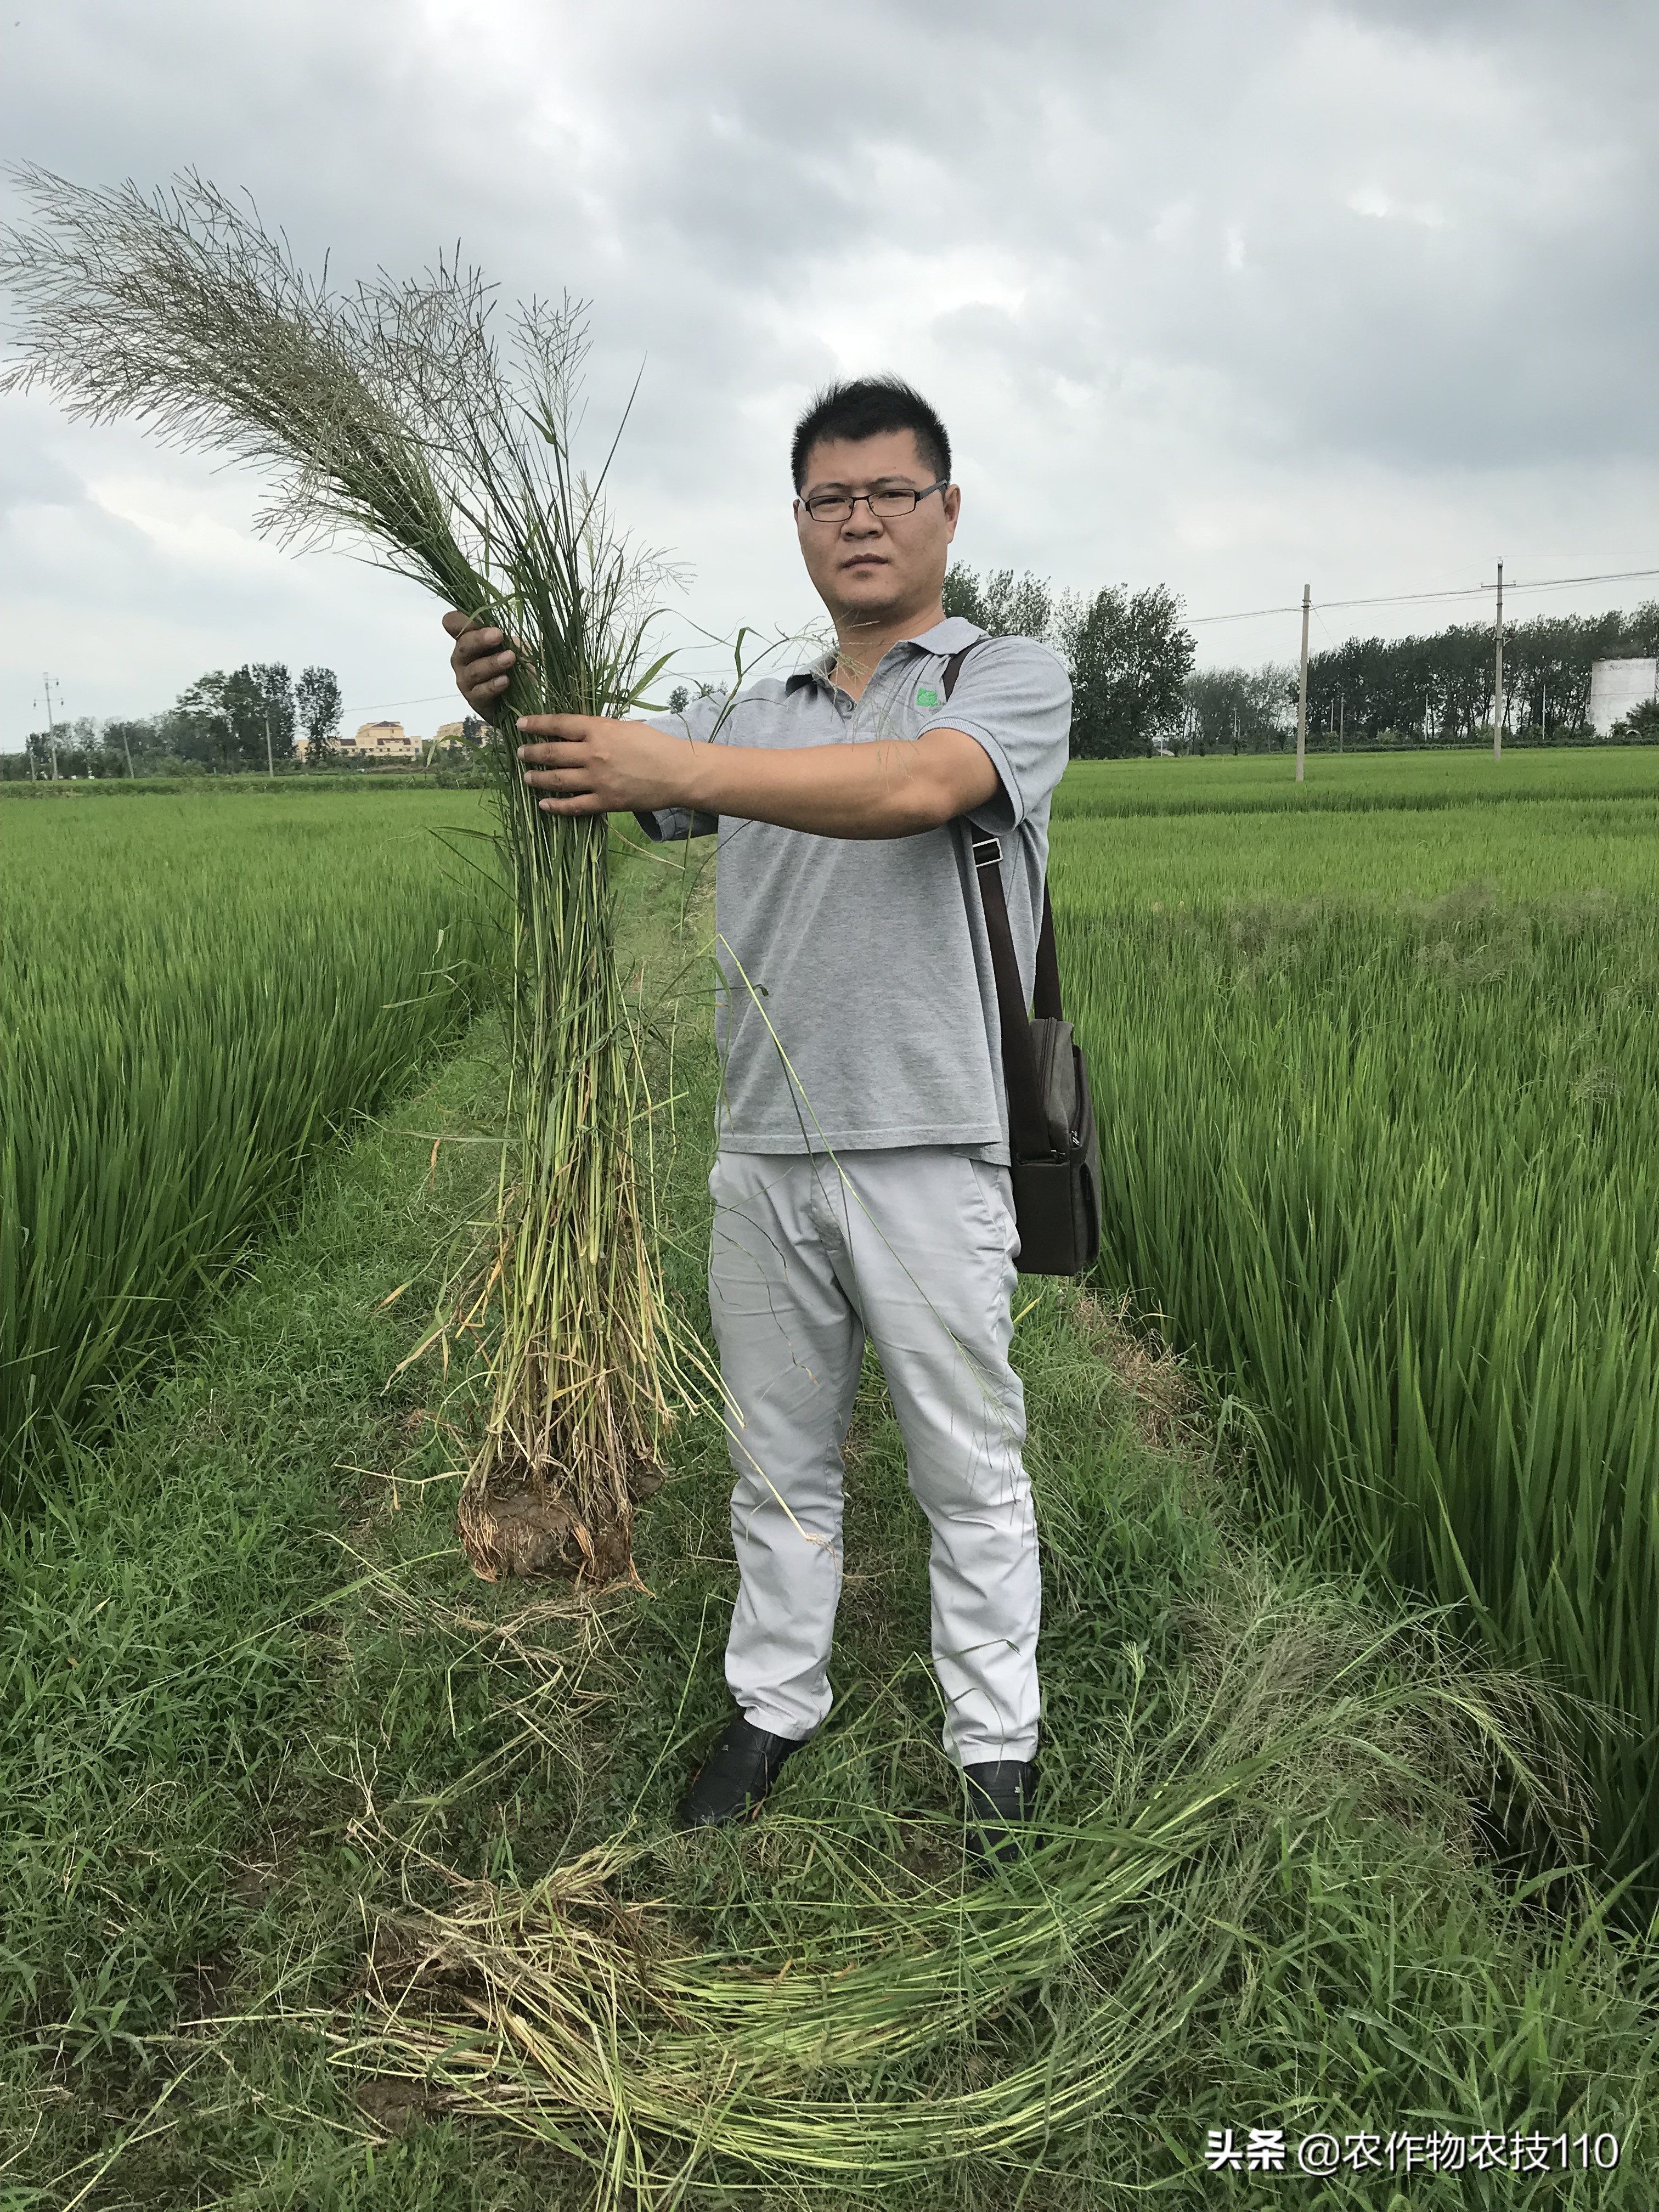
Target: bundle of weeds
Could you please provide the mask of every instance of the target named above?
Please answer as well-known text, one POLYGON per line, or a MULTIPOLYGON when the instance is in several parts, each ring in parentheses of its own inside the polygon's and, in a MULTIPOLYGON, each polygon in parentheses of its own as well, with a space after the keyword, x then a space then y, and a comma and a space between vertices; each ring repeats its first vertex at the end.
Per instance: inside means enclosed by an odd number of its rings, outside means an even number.
POLYGON ((194 174, 164 194, 83 189, 33 167, 18 173, 38 221, 0 235, 0 276, 15 301, 16 358, 0 390, 48 389, 76 416, 97 422, 131 416, 175 445, 222 453, 258 469, 274 489, 258 525, 285 540, 364 539, 377 560, 513 637, 521 648, 487 750, 499 800, 500 843, 512 890, 513 1082, 495 1243, 481 1286, 494 1311, 492 1403, 461 1503, 462 1536, 483 1574, 558 1568, 599 1581, 627 1568, 633 1491, 675 1398, 676 1368, 633 1151, 643 1103, 635 1036, 613 962, 605 821, 544 816, 518 772, 516 720, 530 712, 622 713, 637 702, 662 664, 646 667, 645 637, 663 564, 629 548, 572 458, 585 331, 578 307, 532 301, 510 319, 505 348, 493 333, 491 291, 477 271, 445 260, 422 280, 335 289, 301 270, 284 240, 194 174))
MULTIPOLYGON (((337 2061, 352 2071, 419 2082, 422 2098, 526 2130, 584 2162, 598 2206, 671 2204, 692 2186, 763 2186, 826 2194, 902 2186, 953 2163, 1024 2171, 1064 2157, 1109 2114, 1121 2117, 1175 2068, 1194 2014, 1258 1972, 1293 1881, 1350 1854, 1357 1833, 1424 1826, 1470 1843, 1468 1808, 1495 1767, 1516 1778, 1547 1819, 1571 1811, 1571 1773, 1547 1747, 1560 1733, 1530 1693, 1441 1645, 1432 1620, 1398 1622, 1366 1638, 1339 1605, 1320 1616, 1262 1574, 1243 1573, 1183 1632, 1193 1661, 1182 1703, 1137 1725, 1133 1711, 1058 1800, 1035 1850, 982 1884, 963 1876, 962 1820, 944 1812, 894 1820, 830 1771, 799 1809, 778 1804, 762 1832, 733 1840, 720 1904, 681 1905, 690 1845, 636 1834, 613 1838, 527 1886, 447 1876, 422 1853, 401 1911, 381 1922, 359 2014, 334 2031, 337 2061)), ((844 1759, 924 1765, 930 1748, 896 1717, 902 1742, 846 1743, 844 1759)))

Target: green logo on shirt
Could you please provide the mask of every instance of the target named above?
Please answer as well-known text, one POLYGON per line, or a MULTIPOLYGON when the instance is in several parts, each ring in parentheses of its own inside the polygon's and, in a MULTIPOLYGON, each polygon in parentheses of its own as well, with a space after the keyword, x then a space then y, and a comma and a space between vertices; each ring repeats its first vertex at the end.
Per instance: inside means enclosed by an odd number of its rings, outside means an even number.
POLYGON ((931 686, 918 687, 915 696, 915 704, 923 709, 931 710, 939 706, 939 693, 931 686))

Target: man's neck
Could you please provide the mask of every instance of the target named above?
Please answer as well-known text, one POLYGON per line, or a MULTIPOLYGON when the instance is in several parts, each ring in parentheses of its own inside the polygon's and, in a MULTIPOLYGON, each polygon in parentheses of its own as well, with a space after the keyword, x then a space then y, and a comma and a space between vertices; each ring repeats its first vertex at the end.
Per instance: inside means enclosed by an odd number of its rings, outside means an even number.
POLYGON ((925 613, 881 620, 861 620, 854 617, 837 621, 837 657, 834 677, 835 684, 855 700, 860 697, 881 659, 896 643, 924 635, 945 619, 942 600, 925 613))

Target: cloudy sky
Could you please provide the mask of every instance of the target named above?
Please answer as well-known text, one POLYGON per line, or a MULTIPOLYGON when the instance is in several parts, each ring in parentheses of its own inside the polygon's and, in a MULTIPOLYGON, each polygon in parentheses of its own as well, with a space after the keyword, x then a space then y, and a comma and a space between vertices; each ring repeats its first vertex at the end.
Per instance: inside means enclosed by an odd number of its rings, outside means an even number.
MULTIPOLYGON (((813 386, 838 372, 895 368, 930 393, 951 427, 965 501, 957 550, 969 564, 1030 568, 1070 587, 1166 580, 1196 618, 1295 602, 1305 580, 1322 603, 1484 583, 1501 553, 1511 580, 1659 568, 1655 342, 1659 325, 1659 11, 1644 0, 1054 1, 1042 9, 969 0, 845 0, 837 8, 731 0, 0 0, 0 148, 82 182, 160 181, 185 166, 252 194, 301 252, 347 274, 416 270, 456 239, 513 294, 571 289, 592 301, 592 422, 607 424, 644 368, 614 483, 623 519, 693 568, 677 618, 689 670, 714 672, 738 625, 798 630, 813 619, 787 508, 789 426, 813 386)), ((251 534, 257 487, 119 428, 70 427, 38 398, 0 399, 0 746, 21 744, 50 672, 68 715, 154 712, 204 670, 257 659, 332 664, 346 687, 348 723, 390 712, 422 732, 449 714, 444 642, 421 592, 337 555, 289 556, 251 534)), ((1292 657, 1294 616, 1198 625, 1206 661, 1292 657)), ((1426 607, 1324 608, 1313 641, 1474 617, 1477 600, 1426 607)), ((1659 578, 1522 596, 1513 611, 1601 607, 1659 595, 1659 578)))

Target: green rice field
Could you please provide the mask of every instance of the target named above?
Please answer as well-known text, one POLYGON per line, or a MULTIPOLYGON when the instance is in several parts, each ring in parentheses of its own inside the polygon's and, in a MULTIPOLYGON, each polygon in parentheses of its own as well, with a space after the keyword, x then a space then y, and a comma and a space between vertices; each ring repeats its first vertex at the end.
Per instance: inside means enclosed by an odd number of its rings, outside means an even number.
POLYGON ((456 1039, 475 1004, 489 937, 474 855, 458 832, 483 826, 477 800, 462 793, 382 793, 344 801, 307 793, 167 795, 126 805, 90 794, 0 802, 0 973, 5 977, 0 1073, 0 1505, 145 1362, 259 1227, 292 1199, 303 1164, 319 1141, 376 1103, 419 1060, 456 1039))
POLYGON ((1634 753, 1314 761, 1298 795, 1289 759, 1087 765, 1070 772, 1057 810, 1052 869, 1068 1000, 1091 1054, 1107 1183, 1104 1274, 1124 1284, 1251 1413, 1270 1473, 1403 1583, 1458 1606, 1502 1653, 1621 1714, 1625 1732, 1583 1736, 1600 1793, 1600 1846, 1625 1871, 1659 1851, 1659 759, 1634 753))
MULTIPOLYGON (((0 1532, 0 2212, 1129 2212, 1151 2199, 1194 2212, 1276 2190, 1337 2212, 1419 2204, 1648 2212, 1659 2051, 1659 1929, 1604 1879, 1653 1848, 1656 1116, 1650 1036, 1659 958, 1642 758, 1520 760, 1510 805, 1480 759, 1317 762, 1287 804, 1288 761, 1084 765, 1061 787, 1052 862, 1068 996, 1090 1046, 1108 1171, 1107 1249, 1094 1282, 1023 1284, 1015 1333, 1044 1558, 1042 1778, 1028 1857, 971 1880, 927 1652, 929 1537, 878 1369, 866 1371, 847 1447, 848 1551, 830 1720, 750 1826, 688 1838, 672 1808, 729 1706, 720 1658, 734 1592, 725 1426, 714 1402, 686 1411, 635 1526, 636 1577, 596 1594, 471 1575, 456 1542, 455 1494, 487 1393, 465 1349, 413 1356, 495 1192, 509 1054, 487 990, 493 939, 476 794, 352 790, 0 802, 13 1022, 0 1050, 11 1463, 38 1480, 0 1532), (1218 2172, 1206 2146, 1251 2129, 1376 2148, 1324 2174, 1218 2172), (1627 1733, 1579 1726, 1595 1795, 1577 1788, 1547 1681, 1607 1701, 1627 1733)), ((714 1096, 705 854, 620 856, 619 945, 647 1022, 663 1270, 676 1310, 702 1329, 714 1096)))

